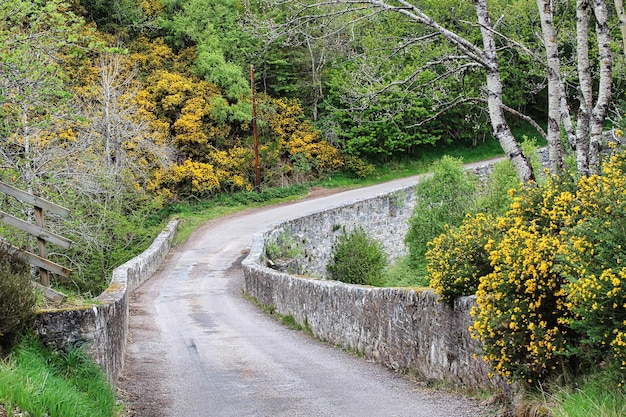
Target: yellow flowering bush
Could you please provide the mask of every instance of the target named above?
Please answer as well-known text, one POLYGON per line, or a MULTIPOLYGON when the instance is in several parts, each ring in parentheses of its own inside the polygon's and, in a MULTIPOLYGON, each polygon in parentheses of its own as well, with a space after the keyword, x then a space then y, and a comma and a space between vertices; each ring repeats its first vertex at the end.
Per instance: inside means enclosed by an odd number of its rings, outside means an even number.
POLYGON ((279 177, 282 184, 286 180, 304 181, 310 178, 319 178, 336 171, 344 165, 339 150, 323 139, 320 131, 316 129, 310 121, 305 119, 303 109, 299 100, 284 98, 275 99, 260 93, 258 97, 259 109, 259 118, 262 122, 260 135, 266 139, 264 146, 272 151, 271 156, 277 156, 281 164, 286 167, 277 170, 275 165, 269 168, 280 173, 279 177))
POLYGON ((603 165, 602 174, 583 178, 579 181, 576 197, 570 203, 572 213, 571 226, 566 231, 566 238, 560 252, 560 270, 570 281, 568 298, 569 306, 575 314, 570 321, 571 326, 583 335, 580 345, 575 349, 578 354, 592 363, 612 357, 616 359, 622 366, 626 368, 626 266, 624 262, 626 255, 626 154, 620 153, 614 155, 603 165))
POLYGON ((456 297, 476 294, 481 277, 493 271, 489 258, 489 254, 485 247, 497 234, 496 222, 493 216, 480 213, 475 215, 467 215, 460 227, 453 227, 446 225, 443 233, 428 244, 428 250, 425 255, 430 279, 430 285, 445 303, 452 303, 456 297))
POLYGON ((169 199, 204 198, 212 195, 219 190, 220 184, 212 165, 204 163, 194 162, 190 160, 185 160, 183 164, 171 166, 168 170, 160 170, 155 173, 153 180, 149 182, 148 189, 157 193, 169 199))
POLYGON ((626 369, 626 267, 624 263, 626 240, 626 154, 622 152, 613 155, 604 163, 600 174, 574 180, 566 175, 550 177, 543 186, 530 185, 512 193, 513 199, 506 216, 497 220, 501 236, 498 241, 490 240, 486 247, 494 272, 481 277, 477 293, 477 306, 474 310, 475 322, 471 329, 472 335, 484 341, 484 355, 498 373, 512 380, 518 380, 535 385, 552 375, 571 370, 580 372, 601 361, 614 362, 626 369))
POLYGON ((497 240, 491 239, 486 246, 493 271, 481 278, 477 293, 477 307, 473 312, 476 321, 471 329, 472 335, 484 341, 484 358, 491 362, 492 368, 507 379, 520 381, 532 385, 538 384, 557 371, 565 370, 570 342, 578 337, 569 325, 570 312, 567 297, 567 280, 555 269, 556 259, 563 237, 561 231, 569 221, 569 207, 567 203, 572 200, 575 182, 565 175, 549 178, 545 185, 539 186, 532 184, 512 193, 513 200, 506 216, 498 219, 497 227, 502 236, 497 240))
POLYGON ((470 331, 484 342, 484 357, 491 362, 493 369, 510 380, 518 380, 533 385, 541 381, 556 370, 562 370, 570 331, 564 318, 569 317, 564 279, 553 271, 554 257, 560 243, 558 236, 540 233, 534 223, 512 228, 506 231, 500 242, 496 244, 491 241, 487 246, 495 270, 481 279, 477 293, 478 308, 474 308, 475 323, 470 331))

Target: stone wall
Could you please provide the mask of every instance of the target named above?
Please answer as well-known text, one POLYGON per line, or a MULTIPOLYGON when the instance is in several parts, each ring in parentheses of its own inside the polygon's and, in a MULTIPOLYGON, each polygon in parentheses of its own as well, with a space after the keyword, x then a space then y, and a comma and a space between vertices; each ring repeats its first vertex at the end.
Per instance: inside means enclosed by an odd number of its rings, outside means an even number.
POLYGON ((245 292, 266 306, 271 306, 278 314, 292 316, 298 323, 309 328, 315 337, 363 354, 369 359, 399 370, 416 372, 426 379, 442 381, 455 385, 482 388, 497 386, 506 388, 504 381, 488 378, 489 366, 476 356, 480 353, 480 343, 470 337, 468 329, 472 322, 470 311, 475 302, 475 297, 461 297, 451 306, 438 302, 437 297, 432 291, 397 288, 377 288, 353 285, 312 277, 324 277, 332 243, 341 228, 350 229, 358 225, 382 242, 391 258, 406 253, 404 238, 415 202, 414 186, 285 222, 264 233, 255 236, 250 254, 242 263, 245 279, 245 292), (292 275, 266 267, 265 245, 285 233, 291 234, 299 244, 304 254, 298 269, 308 277, 292 275))
POLYGON ((279 246, 286 235, 295 241, 299 254, 297 258, 298 266, 294 269, 297 273, 315 277, 325 277, 327 264, 331 254, 332 244, 343 231, 349 232, 356 227, 362 227, 368 234, 381 242, 387 255, 392 259, 407 253, 403 240, 408 228, 408 220, 415 206, 415 193, 414 186, 409 186, 377 197, 315 213, 305 217, 297 218, 285 222, 266 233, 265 238, 266 242, 275 242, 279 246))
POLYGON ((64 349, 73 346, 84 346, 87 351, 104 370, 110 383, 114 385, 123 367, 124 355, 128 332, 129 298, 131 292, 154 274, 168 253, 179 222, 173 219, 145 252, 122 265, 113 271, 111 283, 107 289, 96 298, 96 302, 92 306, 77 308, 43 310, 38 312, 34 327, 41 340, 47 345, 60 349, 64 349))
MULTIPOLYGON (((265 244, 273 244, 282 245, 281 241, 292 239, 299 253, 295 261, 285 259, 284 270, 311 277, 326 278, 326 265, 330 260, 332 245, 343 231, 349 232, 358 227, 363 228, 369 236, 379 241, 390 260, 406 254, 408 250, 404 242, 409 225, 409 219, 416 205, 416 185, 411 185, 371 198, 356 201, 347 205, 339 206, 303 217, 292 219, 278 225, 264 235, 265 244)), ((473 173, 483 180, 491 173, 492 164, 485 164, 472 168, 473 173)), ((269 261, 262 252, 260 261, 263 265, 269 261)))

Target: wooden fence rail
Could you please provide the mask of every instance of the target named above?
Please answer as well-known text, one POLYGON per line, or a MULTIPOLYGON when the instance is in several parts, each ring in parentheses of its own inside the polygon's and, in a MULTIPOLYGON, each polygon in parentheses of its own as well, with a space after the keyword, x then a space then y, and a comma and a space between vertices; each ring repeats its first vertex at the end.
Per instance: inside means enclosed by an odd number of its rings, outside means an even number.
POLYGON ((72 271, 47 259, 46 241, 67 249, 71 246, 71 241, 64 237, 51 232, 44 229, 44 209, 50 212, 65 218, 69 216, 70 210, 51 202, 23 191, 7 184, 0 182, 0 192, 11 196, 21 201, 34 206, 34 213, 35 225, 4 212, 0 210, 0 221, 6 224, 21 230, 37 238, 39 255, 23 250, 4 242, 2 244, 9 252, 25 260, 31 264, 39 268, 41 284, 46 287, 50 287, 49 272, 66 277, 69 277, 72 271))

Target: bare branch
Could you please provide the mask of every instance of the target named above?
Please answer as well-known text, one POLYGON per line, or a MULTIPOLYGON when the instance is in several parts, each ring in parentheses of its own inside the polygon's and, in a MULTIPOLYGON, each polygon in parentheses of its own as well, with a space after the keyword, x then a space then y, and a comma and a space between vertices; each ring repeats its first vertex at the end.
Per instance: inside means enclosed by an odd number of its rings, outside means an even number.
MULTIPOLYGON (((487 99, 478 97, 462 97, 447 105, 432 116, 417 123, 406 127, 408 128, 419 127, 436 119, 445 113, 458 106, 466 103, 477 102, 487 104, 487 99)), ((515 116, 521 120, 525 121, 532 125, 545 140, 547 136, 543 128, 530 117, 508 106, 503 105, 503 109, 507 112, 515 116)))

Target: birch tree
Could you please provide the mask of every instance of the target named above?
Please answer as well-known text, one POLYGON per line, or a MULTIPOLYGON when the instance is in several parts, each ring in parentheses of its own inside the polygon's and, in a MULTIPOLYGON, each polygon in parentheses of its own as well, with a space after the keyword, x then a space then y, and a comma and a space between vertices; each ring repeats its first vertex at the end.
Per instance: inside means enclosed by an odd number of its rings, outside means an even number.
POLYGON ((61 128, 61 120, 69 113, 67 105, 70 94, 64 86, 64 73, 59 61, 59 54, 71 46, 68 34, 77 31, 81 22, 73 15, 59 11, 59 1, 53 1, 43 4, 36 2, 0 0, 0 42, 4 45, 0 54, 0 118, 2 122, 2 134, 0 146, 0 162, 5 170, 10 170, 22 185, 32 192, 37 183, 46 174, 46 165, 56 157, 52 150, 56 141, 56 134, 61 128))
MULTIPOLYGON (((429 13, 444 5, 434 2, 419 2, 408 0, 367 0, 363 1, 329 0, 322 2, 302 4, 292 13, 294 26, 307 24, 318 17, 365 15, 367 10, 370 17, 385 13, 393 13, 403 16, 417 28, 428 28, 432 36, 423 30, 404 46, 429 48, 423 40, 434 36, 452 46, 457 52, 441 59, 459 62, 456 70, 450 69, 439 77, 461 74, 472 64, 483 68, 485 80, 482 100, 476 97, 468 99, 478 102, 483 101, 487 104, 493 134, 513 164, 521 180, 526 182, 535 178, 531 166, 512 133, 504 114, 512 113, 538 127, 540 124, 521 112, 508 106, 504 98, 501 63, 502 53, 508 49, 515 49, 536 61, 535 66, 543 71, 548 97, 546 112, 548 129, 545 135, 548 142, 549 166, 552 172, 557 173, 563 168, 564 152, 561 141, 561 128, 565 131, 572 146, 575 150, 580 174, 587 175, 595 166, 601 145, 602 127, 610 104, 611 92, 611 59, 606 0, 578 0, 578 25, 574 29, 574 16, 569 14, 568 3, 555 0, 546 0, 506 2, 476 0, 472 2, 476 16, 474 21, 453 19, 454 10, 432 17, 429 13), (533 28, 529 27, 526 32, 532 34, 525 39, 516 38, 514 34, 502 32, 498 25, 510 11, 523 9, 530 14, 535 7, 535 16, 530 19, 529 25, 541 24, 537 39, 532 36, 533 28), (573 54, 561 47, 565 31, 577 34, 575 42, 567 41, 577 46, 573 54), (571 107, 581 109, 576 119, 569 111, 571 97, 578 97, 582 102, 571 107), (500 14, 493 25, 489 8, 494 5, 500 14), (473 27, 480 32, 480 38, 465 28, 473 27), (579 65, 572 70, 570 62, 578 57, 579 65), (589 42, 597 38, 597 47, 589 48, 589 42), (597 56, 591 56, 589 50, 599 51, 597 56), (556 18, 554 11, 557 6, 561 8, 556 18), (571 90, 579 92, 573 96, 567 94, 571 90), (592 27, 588 26, 590 19, 596 24, 592 27), (535 44, 540 39, 541 49, 535 44)), ((417 72, 408 78, 395 80, 391 85, 415 83, 417 72)), ((453 3, 464 8, 471 7, 467 2, 453 3)), ((358 23, 355 18, 346 28, 350 29, 358 23)))
POLYGON ((553 22, 553 9, 551 0, 537 0, 537 5, 541 22, 542 38, 546 54, 546 71, 548 83, 548 125, 547 132, 548 154, 548 165, 553 172, 558 172, 562 170, 563 166, 563 155, 560 136, 561 130, 561 99, 562 95, 561 78, 561 64, 560 64, 557 35, 553 22))
POLYGON ((82 131, 83 139, 95 150, 102 150, 101 154, 106 170, 120 177, 127 176, 131 181, 144 185, 152 171, 165 167, 171 162, 173 151, 167 140, 168 134, 167 130, 156 122, 155 117, 141 107, 138 102, 139 83, 136 79, 136 70, 126 55, 113 52, 107 52, 99 55, 95 60, 93 71, 97 73, 98 82, 86 89, 89 93, 81 97, 83 105, 81 109, 89 123, 82 131))

